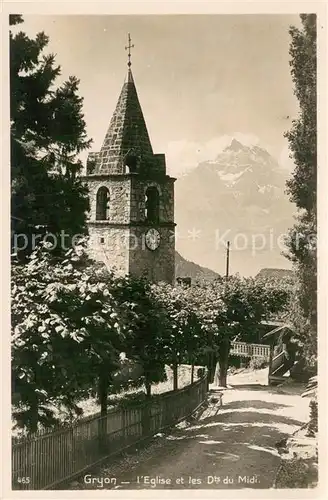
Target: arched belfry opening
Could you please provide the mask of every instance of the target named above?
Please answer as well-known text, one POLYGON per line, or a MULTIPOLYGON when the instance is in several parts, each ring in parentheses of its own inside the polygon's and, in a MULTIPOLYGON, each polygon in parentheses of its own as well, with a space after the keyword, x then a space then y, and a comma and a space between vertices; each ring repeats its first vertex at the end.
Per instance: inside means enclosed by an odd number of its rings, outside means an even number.
POLYGON ((138 162, 138 158, 136 155, 130 154, 126 156, 125 161, 125 173, 136 173, 137 171, 138 162))
POLYGON ((147 222, 158 223, 159 221, 159 191, 155 186, 151 186, 147 188, 145 195, 145 218, 147 222))
POLYGON ((96 199, 96 220, 107 220, 109 219, 110 197, 109 191, 107 187, 103 186, 98 189, 96 199))

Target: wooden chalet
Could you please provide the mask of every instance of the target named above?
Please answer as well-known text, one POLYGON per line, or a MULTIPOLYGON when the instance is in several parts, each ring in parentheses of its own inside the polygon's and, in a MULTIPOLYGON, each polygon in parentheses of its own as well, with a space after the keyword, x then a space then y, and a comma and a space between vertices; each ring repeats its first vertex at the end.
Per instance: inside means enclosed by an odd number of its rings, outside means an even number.
POLYGON ((262 336, 260 343, 232 342, 230 354, 242 357, 261 357, 266 358, 269 364, 269 370, 268 381, 269 385, 279 384, 288 378, 287 374, 294 364, 296 360, 296 350, 295 345, 291 341, 293 331, 291 327, 284 323, 269 322, 263 324, 270 330, 262 336))

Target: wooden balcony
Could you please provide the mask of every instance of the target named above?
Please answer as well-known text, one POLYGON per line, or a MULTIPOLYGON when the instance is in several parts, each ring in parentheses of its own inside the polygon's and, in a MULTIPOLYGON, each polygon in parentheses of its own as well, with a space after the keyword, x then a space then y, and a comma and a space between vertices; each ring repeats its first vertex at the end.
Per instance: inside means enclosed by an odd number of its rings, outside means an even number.
POLYGON ((269 385, 276 385, 285 381, 287 377, 287 373, 293 365, 294 361, 288 357, 288 353, 284 349, 279 352, 274 354, 274 350, 273 345, 255 344, 250 344, 243 342, 232 342, 231 347, 230 354, 242 357, 252 358, 261 357, 267 360, 269 365, 268 381, 269 385))
POLYGON ((232 342, 231 345, 230 355, 236 355, 242 357, 261 357, 266 358, 269 362, 270 356, 270 346, 261 344, 250 344, 243 342, 232 342))

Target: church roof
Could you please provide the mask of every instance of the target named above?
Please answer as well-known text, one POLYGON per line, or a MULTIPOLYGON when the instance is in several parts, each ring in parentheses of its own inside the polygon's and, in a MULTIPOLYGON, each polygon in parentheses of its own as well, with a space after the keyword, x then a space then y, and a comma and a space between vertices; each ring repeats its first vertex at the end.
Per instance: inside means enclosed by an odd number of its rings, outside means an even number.
POLYGON ((153 152, 145 121, 136 89, 131 69, 129 67, 127 76, 122 88, 118 101, 103 143, 100 152, 89 155, 94 162, 93 174, 116 174, 125 173, 126 157, 135 157, 138 164, 146 164, 153 161, 153 152))

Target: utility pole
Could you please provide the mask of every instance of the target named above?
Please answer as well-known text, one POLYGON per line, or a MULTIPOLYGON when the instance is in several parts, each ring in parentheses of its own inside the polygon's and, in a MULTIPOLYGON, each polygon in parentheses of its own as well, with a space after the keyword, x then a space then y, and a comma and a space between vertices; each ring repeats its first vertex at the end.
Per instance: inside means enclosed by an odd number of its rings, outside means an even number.
POLYGON ((229 261, 230 245, 230 241, 228 241, 227 244, 226 262, 226 280, 228 280, 229 274, 229 261))

